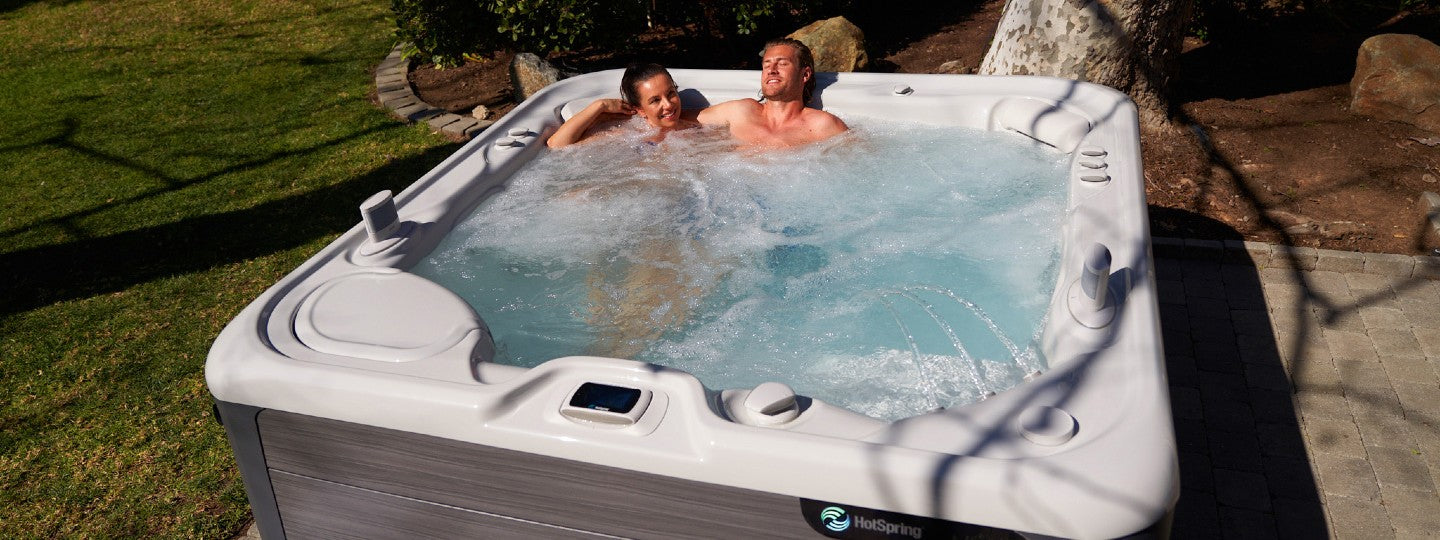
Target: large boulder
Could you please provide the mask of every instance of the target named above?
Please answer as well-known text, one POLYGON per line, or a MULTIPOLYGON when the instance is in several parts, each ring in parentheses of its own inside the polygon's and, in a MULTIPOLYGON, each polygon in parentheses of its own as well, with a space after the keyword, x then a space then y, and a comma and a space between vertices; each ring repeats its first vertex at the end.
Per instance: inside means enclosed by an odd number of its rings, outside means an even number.
POLYGON ((805 43, 813 52, 816 72, 848 72, 861 70, 868 66, 868 57, 865 47, 865 39, 862 31, 844 17, 835 17, 813 23, 787 36, 805 43))
POLYGON ((563 78, 559 70, 537 55, 528 52, 516 54, 511 62, 510 71, 514 88, 516 92, 516 101, 523 101, 541 89, 563 78))
POLYGON ((1352 112, 1381 119, 1403 122, 1440 134, 1440 46, 1414 35, 1400 34, 1381 34, 1368 39, 1360 46, 1355 74, 1350 83, 1352 98, 1350 108, 1352 112))

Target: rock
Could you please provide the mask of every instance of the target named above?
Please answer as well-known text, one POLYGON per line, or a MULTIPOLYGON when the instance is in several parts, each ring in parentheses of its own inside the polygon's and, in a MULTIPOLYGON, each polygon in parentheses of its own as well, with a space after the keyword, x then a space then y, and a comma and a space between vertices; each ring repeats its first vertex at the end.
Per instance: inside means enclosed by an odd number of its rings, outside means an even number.
POLYGON ((861 70, 868 66, 868 56, 865 50, 865 39, 862 31, 844 17, 835 17, 813 23, 787 36, 805 43, 813 52, 816 72, 848 72, 861 70))
POLYGON ((960 60, 952 60, 942 64, 936 69, 936 73, 943 74, 972 74, 976 72, 975 67, 967 66, 960 60))
POLYGON ((1402 34, 1381 34, 1368 39, 1360 46, 1355 74, 1350 83, 1352 98, 1350 108, 1352 112, 1380 119, 1397 121, 1410 124, 1432 132, 1440 133, 1440 46, 1414 35, 1402 34))
POLYGON ((478 120, 484 120, 488 117, 489 113, 488 108, 484 105, 478 105, 474 107, 471 114, 474 118, 478 120))
POLYGON ((510 69, 512 80, 516 93, 516 101, 522 101, 547 86, 561 79, 561 73, 553 66, 538 56, 532 53, 518 53, 513 58, 510 69))

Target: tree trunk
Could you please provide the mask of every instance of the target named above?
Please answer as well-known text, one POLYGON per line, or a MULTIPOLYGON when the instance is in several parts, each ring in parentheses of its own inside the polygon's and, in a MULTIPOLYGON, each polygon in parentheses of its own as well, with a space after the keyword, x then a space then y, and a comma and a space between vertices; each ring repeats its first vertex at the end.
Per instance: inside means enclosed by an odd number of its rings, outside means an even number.
POLYGON ((1043 75, 1094 82, 1128 93, 1139 107, 1141 124, 1148 128, 1166 128, 1171 109, 1167 94, 1171 76, 1175 70, 1193 0, 1008 0, 990 48, 979 70, 980 74, 1020 74, 1043 75))

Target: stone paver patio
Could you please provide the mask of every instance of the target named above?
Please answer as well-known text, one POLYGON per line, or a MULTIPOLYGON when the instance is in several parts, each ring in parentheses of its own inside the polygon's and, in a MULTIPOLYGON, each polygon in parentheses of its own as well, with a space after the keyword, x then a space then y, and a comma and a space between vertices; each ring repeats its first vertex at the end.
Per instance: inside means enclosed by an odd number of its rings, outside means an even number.
POLYGON ((1156 273, 1182 476, 1182 492, 1174 526, 1174 538, 1440 538, 1440 321, 1440 281, 1431 280, 1433 259, 1280 248, 1250 243, 1226 249, 1158 238, 1155 245, 1156 273))

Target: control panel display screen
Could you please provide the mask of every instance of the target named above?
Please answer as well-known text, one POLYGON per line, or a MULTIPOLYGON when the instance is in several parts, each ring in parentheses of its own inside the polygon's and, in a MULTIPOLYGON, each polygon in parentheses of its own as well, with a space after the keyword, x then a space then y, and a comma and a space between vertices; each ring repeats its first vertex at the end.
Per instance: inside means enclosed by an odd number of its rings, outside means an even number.
POLYGON ((641 390, 593 383, 584 383, 573 395, 569 403, 569 406, 622 414, 627 413, 636 405, 642 394, 641 390))

